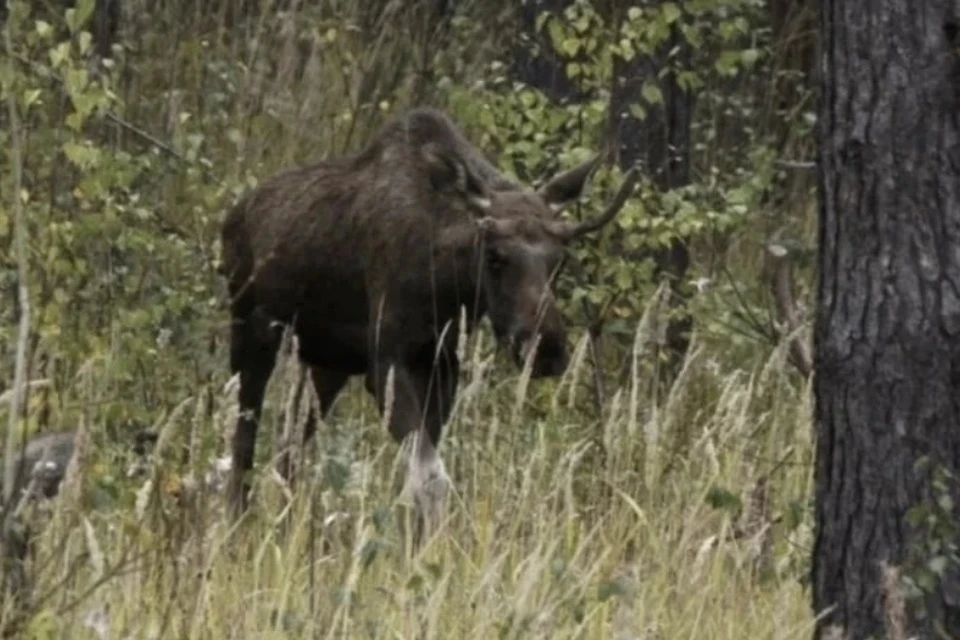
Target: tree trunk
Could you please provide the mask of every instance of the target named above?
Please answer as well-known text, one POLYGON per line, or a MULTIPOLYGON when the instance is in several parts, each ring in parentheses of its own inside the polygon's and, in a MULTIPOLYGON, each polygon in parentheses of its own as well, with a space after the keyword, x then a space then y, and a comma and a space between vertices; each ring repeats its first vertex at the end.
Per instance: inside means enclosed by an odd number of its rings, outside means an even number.
POLYGON ((517 8, 519 23, 519 27, 511 58, 513 75, 522 82, 541 91, 554 102, 560 104, 576 103, 584 98, 576 83, 567 76, 564 63, 554 50, 546 31, 536 32, 537 17, 546 12, 560 17, 565 8, 572 4, 572 0, 530 0, 517 8))
MULTIPOLYGON (((816 534, 812 571, 813 605, 817 614, 833 607, 818 626, 816 637, 830 637, 827 628, 840 626, 846 638, 888 637, 957 637, 960 626, 960 594, 957 563, 934 560, 929 550, 933 542, 957 544, 956 516, 948 513, 935 534, 928 532, 929 522, 917 523, 910 512, 936 506, 935 473, 947 471, 957 480, 960 464, 960 43, 957 38, 960 6, 955 0, 823 0, 821 4, 820 209, 820 276, 815 338, 816 534), (918 579, 925 567, 940 565, 942 578, 929 579, 922 597, 906 599, 904 616, 897 615, 896 599, 884 583, 883 564, 899 567, 904 577, 918 579), (935 633, 937 623, 953 635, 935 633), (906 633, 898 636, 897 619, 906 633)), ((960 505, 955 479, 944 489, 960 505)))
POLYGON ((798 86, 806 87, 807 79, 812 76, 815 70, 816 21, 818 0, 769 0, 770 21, 773 34, 774 55, 776 59, 774 83, 775 103, 778 112, 784 112, 794 108, 802 92, 798 90, 798 86))
MULTIPOLYGON (((638 55, 629 62, 617 57, 614 64, 607 138, 616 142, 616 160, 624 170, 638 162, 660 191, 664 192, 687 185, 690 178, 690 148, 692 115, 694 106, 694 96, 679 86, 674 73, 669 73, 657 80, 658 71, 667 66, 667 53, 676 48, 679 52, 673 56, 673 66, 689 68, 689 45, 677 29, 670 36, 654 57, 638 55), (643 84, 651 79, 657 84, 663 97, 662 104, 646 106, 646 116, 642 121, 630 114, 630 106, 640 101, 643 84)), ((690 259, 686 240, 678 238, 654 254, 655 277, 669 282, 671 318, 666 326, 665 345, 666 361, 661 378, 667 383, 675 376, 687 352, 693 321, 686 309, 688 294, 685 282, 690 259)))

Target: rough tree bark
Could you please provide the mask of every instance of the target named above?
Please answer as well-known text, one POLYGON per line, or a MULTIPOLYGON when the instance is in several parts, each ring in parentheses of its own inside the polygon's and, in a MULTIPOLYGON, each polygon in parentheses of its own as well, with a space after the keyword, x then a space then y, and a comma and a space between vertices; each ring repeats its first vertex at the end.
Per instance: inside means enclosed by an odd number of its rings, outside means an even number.
MULTIPOLYGON (((938 469, 953 473, 952 504, 960 505, 956 481, 960 472, 960 42, 957 38, 960 6, 956 0, 823 0, 821 4, 820 205, 820 252, 819 301, 815 332, 816 534, 812 568, 813 606, 817 613, 832 607, 814 635, 826 638, 829 626, 840 626, 846 638, 897 637, 885 615, 891 611, 883 585, 883 563, 902 568, 905 577, 930 558, 911 559, 930 539, 906 514, 937 497, 930 475, 938 469)), ((928 597, 906 601, 905 632, 920 638, 957 637, 960 626, 960 594, 957 565, 950 565, 928 597), (935 620, 953 635, 935 633, 935 620)))

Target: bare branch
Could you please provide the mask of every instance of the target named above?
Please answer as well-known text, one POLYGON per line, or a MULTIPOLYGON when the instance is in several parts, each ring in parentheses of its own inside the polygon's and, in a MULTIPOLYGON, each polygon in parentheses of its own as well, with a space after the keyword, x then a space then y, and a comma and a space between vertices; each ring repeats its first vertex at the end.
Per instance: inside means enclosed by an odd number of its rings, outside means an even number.
POLYGON ((122 118, 111 111, 104 111, 106 118, 142 139, 153 146, 181 162, 186 162, 186 158, 176 150, 168 144, 160 140, 145 130, 122 118))
POLYGON ((816 168, 817 163, 813 161, 803 161, 779 159, 774 161, 775 166, 779 168, 795 170, 812 170, 816 168))
MULTIPOLYGON (((112 111, 105 109, 104 114, 107 119, 165 153, 181 162, 186 162, 186 158, 169 144, 159 139, 140 127, 124 119, 112 111)), ((41 77, 52 79, 62 85, 63 80, 54 69, 26 58, 12 51, 7 46, 7 55, 13 59, 15 59, 28 66, 41 77)))

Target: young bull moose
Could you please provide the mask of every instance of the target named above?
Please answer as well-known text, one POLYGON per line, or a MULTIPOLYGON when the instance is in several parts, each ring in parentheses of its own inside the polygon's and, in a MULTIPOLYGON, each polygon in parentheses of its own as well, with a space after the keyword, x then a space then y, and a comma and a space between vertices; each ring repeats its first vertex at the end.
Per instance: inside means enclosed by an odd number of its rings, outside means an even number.
MULTIPOLYGON (((526 189, 508 180, 481 156, 444 113, 431 109, 414 109, 389 122, 359 154, 280 172, 243 197, 227 214, 222 230, 222 271, 227 276, 232 318, 230 368, 239 375, 240 414, 233 439, 233 465, 227 491, 234 517, 246 510, 249 488, 244 475, 252 468, 257 425, 266 388, 281 341, 281 326, 291 325, 298 339, 300 359, 309 369, 323 417, 350 376, 363 375, 382 415, 390 398, 388 429, 397 443, 416 433, 410 459, 409 475, 421 523, 427 487, 435 480, 445 480, 437 448, 458 384, 458 363, 455 351, 461 306, 466 308, 469 332, 484 315, 489 317, 498 342, 509 347, 517 364, 531 359, 532 377, 559 376, 567 365, 566 337, 551 289, 567 243, 606 224, 619 212, 637 180, 633 169, 605 213, 594 219, 574 224, 554 217, 559 208, 577 198, 600 156, 554 177, 537 190, 526 189)), ((314 434, 317 418, 311 413, 305 426, 305 441, 314 434)))

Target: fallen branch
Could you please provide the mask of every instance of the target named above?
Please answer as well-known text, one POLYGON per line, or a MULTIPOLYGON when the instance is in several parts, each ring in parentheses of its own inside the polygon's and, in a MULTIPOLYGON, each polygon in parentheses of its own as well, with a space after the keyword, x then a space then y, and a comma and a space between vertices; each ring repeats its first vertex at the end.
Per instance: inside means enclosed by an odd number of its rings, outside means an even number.
POLYGON ((788 338, 789 360, 806 379, 813 372, 813 362, 809 347, 800 337, 802 326, 793 293, 793 277, 788 249, 781 244, 771 243, 766 248, 768 263, 769 282, 776 307, 777 317, 782 327, 780 336, 788 338))

